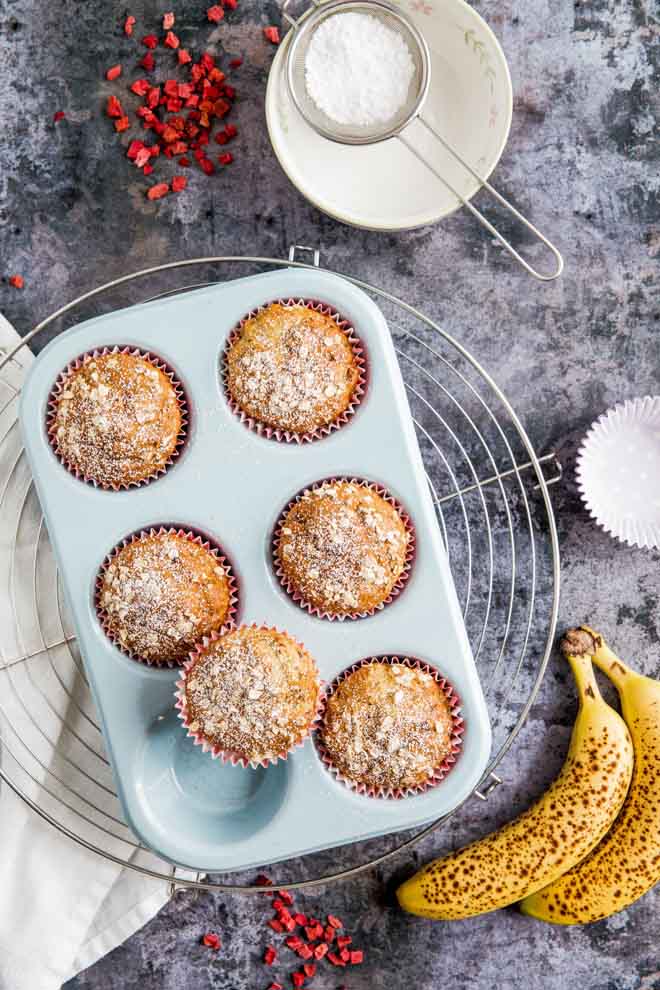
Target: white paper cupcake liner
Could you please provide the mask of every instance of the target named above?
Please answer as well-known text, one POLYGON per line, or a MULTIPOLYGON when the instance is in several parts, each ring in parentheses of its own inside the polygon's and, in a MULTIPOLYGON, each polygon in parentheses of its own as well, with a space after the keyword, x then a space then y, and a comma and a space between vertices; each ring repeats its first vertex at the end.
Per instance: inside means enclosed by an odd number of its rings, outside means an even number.
POLYGON ((578 452, 576 472, 579 491, 589 513, 608 534, 632 547, 660 548, 660 396, 647 396, 623 402, 601 415, 588 432, 578 452))

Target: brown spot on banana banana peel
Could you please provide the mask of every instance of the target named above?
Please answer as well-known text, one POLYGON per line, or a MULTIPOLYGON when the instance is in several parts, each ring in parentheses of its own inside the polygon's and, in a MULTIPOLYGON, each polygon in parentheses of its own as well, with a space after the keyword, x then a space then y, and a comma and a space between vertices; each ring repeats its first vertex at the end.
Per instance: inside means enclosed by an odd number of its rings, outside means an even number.
POLYGON ((587 855, 607 831, 623 803, 632 773, 632 748, 628 731, 622 719, 603 699, 596 683, 590 657, 570 654, 568 658, 578 686, 580 705, 564 767, 550 788, 524 813, 498 831, 430 864, 401 886, 397 892, 400 905, 409 912, 431 918, 447 920, 465 918, 509 905, 556 879, 587 855))
POLYGON ((521 905, 523 912, 539 919, 565 925, 589 923, 607 917, 631 904, 660 880, 660 682, 637 674, 620 661, 599 636, 599 641, 593 656, 598 667, 611 678, 619 692, 623 714, 631 733, 635 755, 635 766, 629 792, 620 814, 607 835, 588 857, 552 884, 525 899, 521 905))

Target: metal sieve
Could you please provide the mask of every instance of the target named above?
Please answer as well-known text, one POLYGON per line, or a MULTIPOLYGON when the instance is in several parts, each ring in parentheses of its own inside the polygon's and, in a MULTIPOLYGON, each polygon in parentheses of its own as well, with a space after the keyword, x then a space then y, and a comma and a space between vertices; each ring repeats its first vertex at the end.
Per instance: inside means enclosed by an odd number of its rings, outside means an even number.
POLYGON ((424 36, 406 14, 383 0, 312 0, 312 6, 297 20, 287 11, 293 0, 284 0, 282 8, 283 16, 293 30, 287 41, 286 75, 292 100, 305 121, 323 138, 347 145, 368 145, 391 139, 397 139, 444 184, 462 205, 466 207, 485 229, 496 238, 527 272, 543 282, 558 278, 563 269, 563 259, 557 248, 480 174, 465 159, 422 114, 429 89, 431 66, 430 52, 424 36), (391 119, 364 126, 341 124, 326 115, 311 98, 307 90, 305 68, 307 53, 314 34, 321 24, 332 17, 349 12, 368 14, 399 35, 405 43, 413 60, 414 72, 405 103, 391 119), (549 275, 539 272, 523 258, 513 246, 473 204, 463 195, 411 141, 405 130, 413 120, 418 120, 449 154, 485 189, 551 252, 556 262, 556 268, 549 275))

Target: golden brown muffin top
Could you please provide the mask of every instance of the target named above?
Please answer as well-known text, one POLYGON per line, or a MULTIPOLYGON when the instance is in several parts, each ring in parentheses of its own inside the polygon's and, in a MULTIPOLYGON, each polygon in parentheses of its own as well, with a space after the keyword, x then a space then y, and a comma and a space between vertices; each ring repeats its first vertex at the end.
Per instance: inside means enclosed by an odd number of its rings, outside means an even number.
POLYGON ((153 532, 133 540, 118 551, 102 572, 98 601, 108 634, 133 656, 155 663, 183 663, 196 643, 211 632, 219 630, 228 619, 231 605, 231 587, 227 569, 214 552, 191 539, 173 532, 153 532))
POLYGON ((267 426, 296 434, 307 434, 332 423, 345 412, 352 400, 360 375, 352 345, 333 317, 300 305, 287 306, 273 302, 245 321, 227 350, 227 387, 234 401, 246 415, 267 426))
POLYGON ((375 793, 415 788, 425 783, 451 752, 453 724, 449 701, 433 675, 401 663, 374 662, 360 667, 342 681, 328 699, 320 737, 333 766, 351 783, 365 786, 375 793))
POLYGON ((347 481, 333 481, 307 491, 287 511, 280 528, 276 559, 291 590, 313 607, 336 616, 358 614, 372 610, 385 601, 405 570, 410 536, 397 509, 367 484, 347 481))
POLYGON ((275 759, 292 748, 305 737, 316 715, 320 683, 314 663, 302 646, 286 633, 271 629, 243 626, 209 643, 195 660, 185 679, 188 728, 225 752, 233 752, 254 764, 275 759))
POLYGON ((51 430, 57 452, 67 464, 86 478, 106 487, 125 486, 143 481, 164 470, 176 449, 182 427, 182 415, 175 389, 169 377, 151 361, 131 353, 113 352, 97 356, 87 356, 80 367, 68 373, 55 400, 55 410, 51 430))

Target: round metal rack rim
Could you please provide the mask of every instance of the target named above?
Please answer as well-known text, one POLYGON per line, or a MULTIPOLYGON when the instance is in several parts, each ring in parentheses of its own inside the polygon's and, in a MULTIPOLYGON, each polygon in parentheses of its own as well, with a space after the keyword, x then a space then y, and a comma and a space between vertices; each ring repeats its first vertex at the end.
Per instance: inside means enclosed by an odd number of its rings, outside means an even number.
MULTIPOLYGON (((490 520, 484 499, 484 488, 498 485, 503 497, 511 543, 512 561, 511 591, 512 595, 516 574, 513 522, 502 481, 515 478, 522 496, 530 536, 533 573, 527 624, 514 679, 522 669, 532 624, 536 587, 536 552, 529 504, 521 475, 532 471, 543 503, 551 560, 552 591, 541 656, 529 692, 507 737, 493 756, 480 783, 470 795, 485 800, 502 779, 494 772, 514 742, 534 702, 552 650, 558 615, 560 574, 558 537, 548 487, 561 477, 561 467, 554 453, 539 457, 508 399, 480 363, 452 336, 414 306, 358 278, 334 272, 355 285, 403 311, 440 336, 486 384, 502 406, 529 460, 517 462, 503 429, 489 405, 457 367, 432 346, 405 328, 397 328, 456 374, 490 418, 507 451, 512 467, 500 471, 485 438, 455 397, 423 366, 398 349, 399 357, 409 361, 461 410, 481 443, 494 473, 480 478, 460 439, 431 403, 413 388, 412 393, 425 404, 455 441, 472 473, 472 483, 460 487, 449 461, 425 427, 415 419, 417 429, 436 451, 453 483, 454 490, 442 496, 437 493, 429 475, 429 482, 445 540, 447 536, 441 505, 458 499, 465 523, 470 566, 464 613, 470 606, 472 552, 469 523, 463 496, 477 491, 484 508, 490 554, 489 597, 476 656, 481 651, 489 619, 493 580, 493 546, 490 520), (552 462, 559 470, 559 475, 546 480, 542 466, 552 462)), ((187 259, 150 267, 112 280, 89 291, 53 312, 39 323, 0 359, 0 371, 33 339, 54 322, 87 301, 128 283, 164 272, 203 266, 254 265, 269 268, 287 266, 313 270, 320 265, 319 249, 296 245, 291 247, 288 259, 234 255, 187 259), (297 260, 296 255, 303 251, 311 253, 312 264, 297 260)), ((174 864, 167 873, 119 856, 108 848, 101 848, 42 807, 12 778, 3 763, 0 767, 0 779, 37 814, 74 842, 118 865, 170 884, 170 891, 189 889, 235 893, 259 893, 270 888, 215 882, 201 876, 179 875, 174 864)), ((349 878, 382 864, 411 847, 443 825, 464 803, 450 813, 419 830, 416 834, 368 861, 324 876, 288 882, 278 880, 278 887, 302 889, 349 878)), ((57 602, 63 636, 58 642, 47 644, 39 625, 43 647, 0 663, 0 671, 5 671, 55 647, 66 646, 77 673, 84 681, 84 673, 70 648, 73 636, 67 635, 57 585, 57 602)), ((90 819, 37 781, 10 749, 10 755, 25 774, 41 786, 48 795, 114 839, 126 840, 90 819)), ((514 603, 510 599, 499 656, 494 667, 497 671, 508 643, 514 603)), ((206 281, 160 292, 151 300, 210 284, 206 281)), ((111 816, 74 791, 75 796, 112 820, 111 816)), ((150 852, 134 840, 133 851, 150 852)), ((34 569, 36 583, 37 549, 35 545, 34 569)), ((98 729, 93 720, 83 712, 91 725, 98 729)), ((33 597, 38 611, 36 584, 33 597)), ((41 519, 37 543, 44 525, 41 519)), ((26 490, 23 507, 30 493, 26 490)), ((95 754, 105 762, 103 753, 95 754)), ((70 694, 56 672, 62 686, 70 694)))

